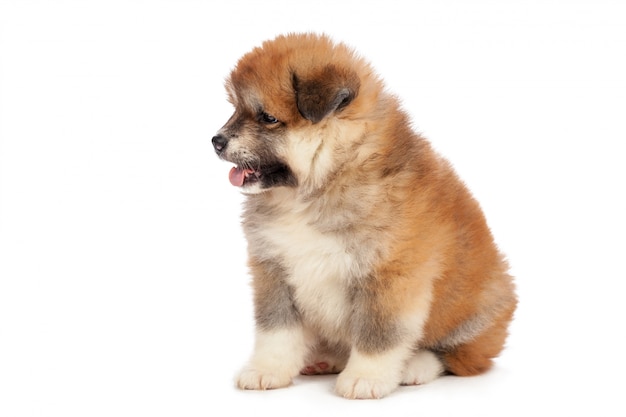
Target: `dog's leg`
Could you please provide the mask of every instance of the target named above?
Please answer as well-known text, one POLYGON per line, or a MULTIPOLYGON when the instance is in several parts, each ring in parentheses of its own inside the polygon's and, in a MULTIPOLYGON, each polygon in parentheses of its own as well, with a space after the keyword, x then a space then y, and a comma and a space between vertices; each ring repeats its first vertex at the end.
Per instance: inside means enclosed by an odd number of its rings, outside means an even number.
POLYGON ((401 381, 403 366, 411 352, 410 346, 403 345, 378 353, 363 353, 356 349, 352 350, 346 369, 338 376, 335 391, 344 397, 352 399, 371 399, 382 398, 397 388, 401 381))
POLYGON ((396 389, 404 380, 406 365, 415 353, 415 349, 422 337, 422 330, 428 315, 432 291, 430 279, 424 278, 418 284, 414 281, 407 285, 408 281, 420 278, 396 276, 392 279, 382 274, 377 277, 371 277, 358 283, 352 290, 353 308, 351 324, 352 349, 345 370, 339 375, 335 389, 338 394, 348 398, 358 399, 381 398, 396 389))
POLYGON ((307 336, 301 324, 299 315, 293 304, 291 297, 291 290, 284 280, 284 272, 279 263, 265 261, 261 262, 251 258, 250 264, 253 280, 255 303, 256 335, 254 352, 249 362, 240 373, 236 379, 237 386, 243 389, 261 390, 285 387, 291 383, 293 377, 297 375, 304 366, 304 360, 309 350, 309 344, 307 336))
POLYGON ((237 384, 240 389, 262 390, 279 388, 287 386, 291 383, 293 377, 298 374, 304 363, 303 358, 307 351, 307 346, 302 328, 297 327, 271 331, 257 331, 255 349, 251 359, 237 377, 237 384))

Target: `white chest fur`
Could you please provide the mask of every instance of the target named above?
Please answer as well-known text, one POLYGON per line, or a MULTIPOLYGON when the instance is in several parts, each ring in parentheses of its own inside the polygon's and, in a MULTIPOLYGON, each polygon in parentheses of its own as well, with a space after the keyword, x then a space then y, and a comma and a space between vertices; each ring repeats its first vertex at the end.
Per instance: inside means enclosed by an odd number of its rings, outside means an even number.
POLYGON ((294 290, 294 300, 302 315, 306 325, 316 328, 330 339, 340 339, 350 313, 350 306, 348 296, 348 288, 351 281, 362 274, 362 267, 355 256, 348 250, 341 235, 320 232, 315 226, 310 224, 311 219, 305 213, 294 211, 266 222, 256 233, 263 245, 264 256, 268 256, 279 260, 288 273, 288 282, 294 290))

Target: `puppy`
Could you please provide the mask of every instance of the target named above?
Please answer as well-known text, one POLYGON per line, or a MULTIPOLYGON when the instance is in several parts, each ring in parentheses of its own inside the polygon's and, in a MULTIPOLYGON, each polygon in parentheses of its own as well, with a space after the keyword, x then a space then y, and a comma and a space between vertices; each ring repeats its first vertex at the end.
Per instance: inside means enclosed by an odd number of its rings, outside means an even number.
POLYGON ((289 34, 264 43, 242 57, 226 81, 226 91, 235 113, 211 140, 219 158, 234 164, 228 179, 246 195, 243 218, 254 291, 256 334, 253 356, 235 380, 241 389, 261 390, 286 387, 297 374, 339 373, 334 390, 346 398, 381 398, 400 385, 424 384, 447 372, 457 375, 473 375, 485 372, 502 349, 516 305, 514 286, 505 261, 498 251, 479 205, 445 160, 435 153, 427 141, 412 130, 407 116, 368 63, 343 44, 315 34, 289 34))

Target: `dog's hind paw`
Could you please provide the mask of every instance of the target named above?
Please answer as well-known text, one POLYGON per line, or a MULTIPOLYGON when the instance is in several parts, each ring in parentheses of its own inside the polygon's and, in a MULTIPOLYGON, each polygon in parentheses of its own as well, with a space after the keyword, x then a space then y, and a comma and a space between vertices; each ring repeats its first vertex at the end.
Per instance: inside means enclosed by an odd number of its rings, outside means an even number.
POLYGON ((344 368, 337 365, 324 361, 320 361, 306 366, 300 370, 300 375, 317 375, 336 374, 340 372, 344 368))
POLYGON ((421 350, 414 355, 407 363, 404 370, 401 385, 421 385, 432 381, 444 373, 444 366, 435 354, 426 350, 421 350))

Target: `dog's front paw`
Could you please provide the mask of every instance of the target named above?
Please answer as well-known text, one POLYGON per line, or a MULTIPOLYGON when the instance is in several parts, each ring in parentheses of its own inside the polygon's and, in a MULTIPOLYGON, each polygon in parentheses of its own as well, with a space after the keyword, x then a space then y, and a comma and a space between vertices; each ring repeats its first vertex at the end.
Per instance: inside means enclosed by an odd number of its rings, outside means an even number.
POLYGON ((262 370, 250 367, 247 367, 242 370, 236 379, 236 384, 240 389, 251 390, 264 390, 280 388, 288 386, 291 383, 292 379, 291 375, 274 371, 262 370))
POLYGON ((335 389, 336 393, 348 399, 378 399, 383 397, 395 390, 398 386, 398 382, 393 379, 387 379, 379 377, 374 377, 367 375, 361 375, 351 372, 343 372, 338 377, 335 389))

